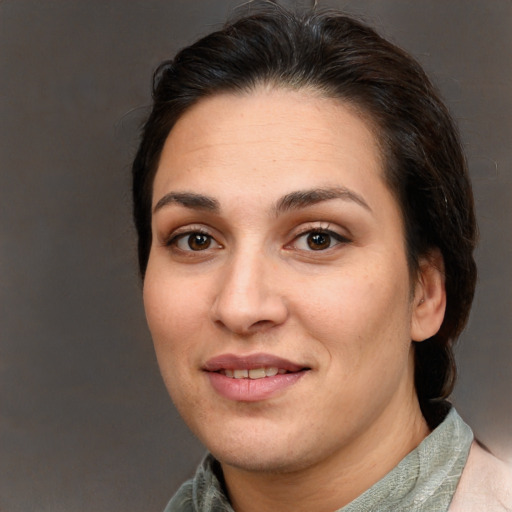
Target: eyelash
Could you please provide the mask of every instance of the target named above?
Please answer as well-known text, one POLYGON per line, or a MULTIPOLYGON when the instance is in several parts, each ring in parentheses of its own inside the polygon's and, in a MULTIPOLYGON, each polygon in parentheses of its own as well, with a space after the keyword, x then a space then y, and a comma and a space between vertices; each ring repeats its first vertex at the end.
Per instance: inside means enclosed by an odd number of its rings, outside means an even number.
MULTIPOLYGON (((313 227, 305 230, 295 236, 290 244, 286 244, 285 248, 290 248, 306 252, 323 252, 333 248, 336 245, 351 243, 351 240, 328 228, 320 227, 313 227), (306 239, 315 235, 323 235, 326 239, 327 247, 313 248, 306 239), (309 248, 303 247, 304 248, 297 247, 297 244, 302 238, 309 248)), ((222 248, 222 245, 205 229, 199 227, 189 229, 184 232, 173 233, 165 243, 165 247, 173 247, 184 253, 200 253, 212 248, 212 242, 218 246, 215 248, 222 248), (204 237, 207 243, 207 247, 194 249, 190 245, 194 236, 204 237), (178 245, 180 241, 186 241, 188 238, 188 248, 183 248, 178 245)))
POLYGON ((316 235, 323 235, 329 238, 329 243, 328 247, 322 248, 313 249, 307 241, 304 243, 308 243, 309 249, 304 248, 298 250, 303 250, 309 252, 322 252, 331 249, 335 246, 341 244, 346 244, 351 243, 351 240, 330 229, 321 227, 314 227, 306 230, 298 234, 294 239, 290 245, 296 245, 301 238, 305 238, 306 241, 308 237, 316 235))
POLYGON ((221 246, 210 233, 204 229, 198 228, 192 228, 185 232, 173 233, 165 243, 165 246, 170 247, 175 247, 179 250, 183 252, 201 252, 205 251, 210 248, 212 242, 215 242, 220 248, 221 246), (190 247, 191 237, 196 236, 204 237, 209 241, 208 246, 203 249, 199 249, 195 250, 190 247), (179 247, 178 243, 183 240, 186 240, 188 237, 188 243, 189 249, 184 249, 179 247))

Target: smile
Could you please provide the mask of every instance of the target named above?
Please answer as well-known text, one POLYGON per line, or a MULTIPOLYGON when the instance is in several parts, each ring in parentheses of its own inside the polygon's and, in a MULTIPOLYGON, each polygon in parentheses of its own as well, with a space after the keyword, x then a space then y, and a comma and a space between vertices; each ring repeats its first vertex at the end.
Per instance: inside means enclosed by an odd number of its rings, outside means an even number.
POLYGON ((267 377, 272 377, 279 374, 283 374, 287 373, 287 370, 274 367, 261 367, 263 368, 247 369, 229 369, 221 370, 218 372, 229 378, 242 379, 251 379, 255 380, 267 377))
POLYGON ((310 368, 270 354, 253 354, 245 356, 240 356, 232 354, 224 354, 208 360, 202 369, 206 375, 211 386, 216 393, 226 399, 238 402, 257 402, 269 399, 280 395, 294 386, 309 372, 310 368))

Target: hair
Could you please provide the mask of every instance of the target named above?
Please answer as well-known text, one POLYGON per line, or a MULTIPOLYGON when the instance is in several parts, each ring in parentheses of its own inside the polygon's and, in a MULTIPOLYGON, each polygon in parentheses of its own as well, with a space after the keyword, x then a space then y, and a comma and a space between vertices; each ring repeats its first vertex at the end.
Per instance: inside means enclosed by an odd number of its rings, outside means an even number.
POLYGON ((458 131, 446 107, 420 65, 404 51, 386 40, 365 24, 337 12, 321 12, 293 13, 275 5, 268 5, 232 22, 180 51, 173 60, 162 62, 153 76, 153 108, 142 130, 141 142, 133 164, 133 190, 134 218, 138 236, 139 273, 144 277, 152 241, 151 226, 152 187, 163 145, 175 123, 188 109, 203 98, 221 93, 248 94, 260 85, 311 91, 355 107, 372 125, 384 158, 384 178, 399 203, 404 221, 406 250, 411 276, 417 276, 420 259, 439 249, 443 257, 447 303, 444 320, 437 334, 415 346, 415 386, 423 413, 430 425, 435 427, 446 411, 446 399, 452 391, 456 376, 453 347, 467 320, 473 298, 476 279, 476 267, 472 254, 476 243, 477 233, 472 192, 458 131))

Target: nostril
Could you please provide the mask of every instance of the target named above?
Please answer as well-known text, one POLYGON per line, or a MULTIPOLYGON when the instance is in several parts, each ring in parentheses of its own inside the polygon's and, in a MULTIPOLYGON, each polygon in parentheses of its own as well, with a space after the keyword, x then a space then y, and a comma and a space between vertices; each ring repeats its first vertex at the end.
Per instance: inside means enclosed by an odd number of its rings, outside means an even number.
POLYGON ((236 325, 232 322, 229 321, 225 322, 221 319, 216 319, 215 322, 219 327, 224 328, 237 333, 240 335, 247 335, 249 336, 258 332, 261 332, 272 329, 272 327, 276 326, 277 324, 271 320, 261 320, 251 323, 242 324, 236 325))
POLYGON ((254 328, 267 327, 267 326, 269 327, 274 324, 273 323, 273 322, 269 320, 261 320, 256 322, 251 326, 254 328))

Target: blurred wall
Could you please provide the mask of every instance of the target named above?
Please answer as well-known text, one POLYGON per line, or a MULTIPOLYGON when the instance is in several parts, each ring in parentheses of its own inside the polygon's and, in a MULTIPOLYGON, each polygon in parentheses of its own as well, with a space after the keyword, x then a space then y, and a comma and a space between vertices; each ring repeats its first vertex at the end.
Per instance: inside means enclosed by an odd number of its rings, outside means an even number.
MULTIPOLYGON (((240 1, 204 0, 2 0, 0 8, 0 511, 160 511, 182 480, 191 474, 203 450, 182 425, 160 380, 144 318, 136 269, 135 242, 130 218, 129 167, 137 141, 137 131, 149 105, 151 71, 162 60, 219 25, 240 1)), ((512 3, 508 0, 437 0, 317 1, 318 6, 337 6, 365 18, 386 35, 420 59, 442 91, 461 127, 474 183, 481 234, 479 287, 472 316, 459 348, 460 379, 454 401, 481 439, 500 456, 512 459, 512 314, 511 264, 512 234, 512 3)))

